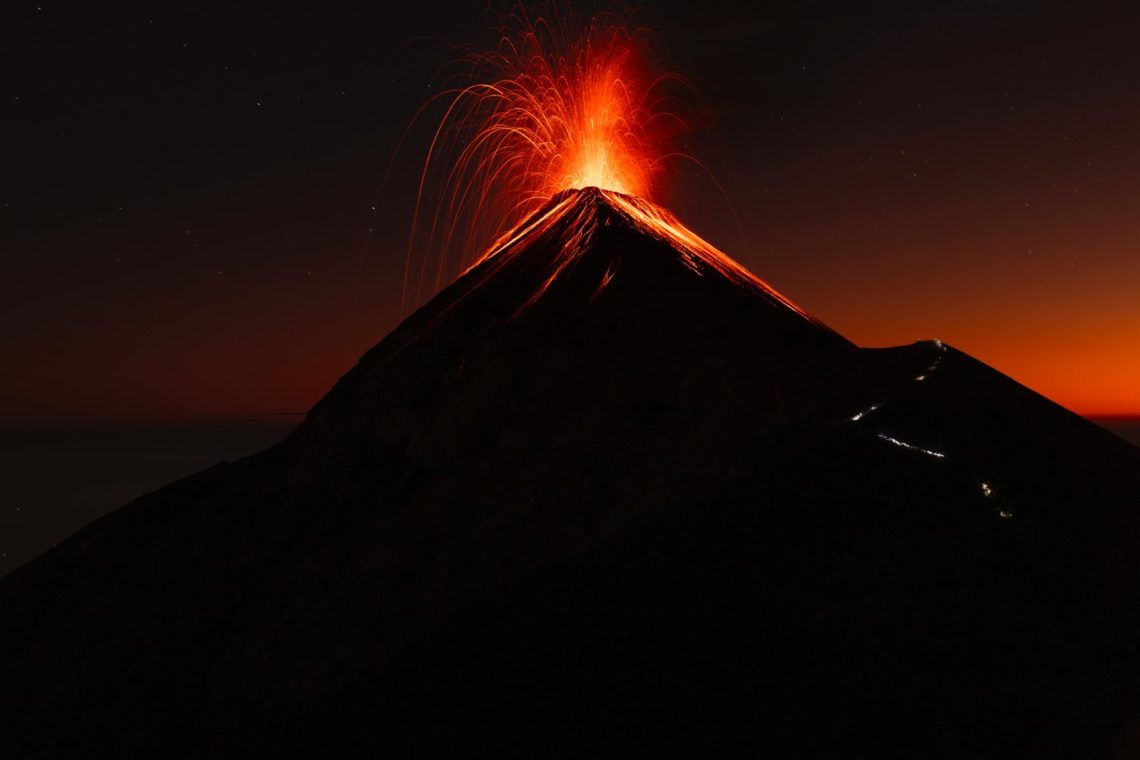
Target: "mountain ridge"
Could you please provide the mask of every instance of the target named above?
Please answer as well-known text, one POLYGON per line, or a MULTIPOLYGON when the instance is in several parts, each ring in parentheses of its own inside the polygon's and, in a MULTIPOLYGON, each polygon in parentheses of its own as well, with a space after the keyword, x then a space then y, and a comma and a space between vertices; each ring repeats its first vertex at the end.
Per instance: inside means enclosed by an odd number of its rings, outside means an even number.
POLYGON ((599 190, 554 200, 517 241, 508 240, 364 355, 282 443, 252 457, 215 467, 136 500, 0 581, 0 607, 11 613, 0 633, 0 667, 14 746, 36 756, 61 756, 95 744, 117 754, 221 756, 377 753, 437 756, 631 754, 778 754, 792 741, 799 757, 1122 757, 1137 738, 1140 662, 1135 650, 1140 490, 1140 452, 938 340, 889 349, 859 349, 787 302, 698 256, 690 261, 669 232, 625 223, 599 190), (586 200, 588 239, 541 221, 586 200))

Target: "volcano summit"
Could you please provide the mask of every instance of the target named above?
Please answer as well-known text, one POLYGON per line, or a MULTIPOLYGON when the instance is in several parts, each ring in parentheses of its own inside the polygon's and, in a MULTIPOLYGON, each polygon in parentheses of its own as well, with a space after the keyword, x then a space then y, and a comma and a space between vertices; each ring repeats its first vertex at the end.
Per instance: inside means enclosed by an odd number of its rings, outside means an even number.
POLYGON ((11 756, 60 756, 82 750, 118 756, 541 756, 652 755, 793 757, 1134 758, 1140 746, 1140 451, 937 340, 879 351, 857 348, 648 202, 590 187, 558 195, 362 358, 283 442, 256 456, 212 468, 127 504, 0 582, 0 665, 11 756))

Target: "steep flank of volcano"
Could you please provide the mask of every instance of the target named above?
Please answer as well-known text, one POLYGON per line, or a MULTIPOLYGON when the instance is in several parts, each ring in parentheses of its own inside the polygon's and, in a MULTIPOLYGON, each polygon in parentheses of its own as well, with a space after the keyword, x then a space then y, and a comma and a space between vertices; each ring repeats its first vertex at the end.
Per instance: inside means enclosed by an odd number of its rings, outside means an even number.
POLYGON ((591 189, 561 194, 360 359, 287 439, 261 454, 204 471, 131 502, 0 581, 0 706, 8 756, 69 757, 92 750, 119 757, 484 757, 697 756, 1013 758, 1130 758, 1140 746, 1140 451, 939 341, 881 350, 859 349, 692 234, 667 213, 637 199, 591 189))
MULTIPOLYGON (((681 263, 699 276, 718 276, 779 306, 789 309, 809 321, 821 324, 801 308, 687 228, 668 211, 642 199, 596 188, 565 191, 551 200, 547 207, 533 215, 492 247, 476 266, 479 270, 474 279, 478 282, 500 275, 504 269, 514 266, 548 267, 550 273, 523 306, 533 305, 568 270, 578 265, 587 253, 622 249, 619 240, 610 245, 594 243, 601 236, 645 236, 659 242, 659 249, 650 255, 666 256, 681 263)), ((596 285, 592 298, 611 284, 621 265, 621 256, 614 255, 596 285)))
POLYGON ((757 429, 798 418, 819 406, 858 353, 855 346, 654 206, 617 193, 588 189, 563 192, 492 248, 486 256, 372 349, 309 414, 309 428, 388 430, 396 419, 415 427, 403 433, 418 441, 430 430, 441 434, 443 448, 465 435, 482 436, 498 427, 505 412, 529 404, 557 403, 562 409, 583 406, 579 421, 606 414, 612 419, 655 420, 657 426, 686 411, 669 400, 701 386, 725 399, 718 412, 757 429), (404 413, 411 409, 436 421, 426 427, 404 413))
MULTIPOLYGON (((500 310, 511 309, 511 316, 517 317, 541 300, 557 300, 563 308, 584 308, 617 283, 628 281, 631 288, 686 289, 735 293, 729 297, 767 304, 773 312, 766 320, 792 324, 797 319, 829 335, 825 341, 850 347, 848 342, 718 249, 696 235, 666 210, 642 199, 596 188, 564 191, 494 244, 471 268, 424 310, 434 320, 485 288, 495 289, 494 299, 500 310)), ((810 332, 802 326, 791 326, 793 332, 810 332)))

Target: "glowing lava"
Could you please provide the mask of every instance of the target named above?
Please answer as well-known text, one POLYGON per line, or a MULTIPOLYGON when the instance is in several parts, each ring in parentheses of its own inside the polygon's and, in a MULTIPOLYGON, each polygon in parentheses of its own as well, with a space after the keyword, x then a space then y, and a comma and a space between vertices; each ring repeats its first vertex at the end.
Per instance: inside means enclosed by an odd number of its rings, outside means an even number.
MULTIPOLYGON (((480 280, 489 279, 514 259, 536 249, 550 251, 550 270, 545 280, 523 305, 521 311, 537 302, 558 278, 585 254, 602 226, 620 225, 662 242, 688 268, 698 275, 715 274, 830 331, 825 325, 728 256, 690 230, 665 209, 647 200, 599 188, 590 187, 579 190, 566 190, 551 200, 546 206, 498 240, 467 272, 478 270, 480 280)), ((600 281, 594 297, 607 287, 618 274, 612 266, 600 281)))
POLYGON ((434 134, 423 169, 404 286, 405 300, 419 298, 425 289, 438 290, 450 276, 485 252, 486 241, 497 240, 563 190, 591 187, 651 199, 665 160, 688 157, 672 149, 673 139, 687 128, 672 109, 685 99, 676 93, 685 83, 670 73, 651 74, 646 31, 630 29, 625 18, 611 15, 595 16, 585 23, 571 13, 532 18, 521 5, 505 20, 496 50, 468 53, 462 60, 473 83, 445 91, 431 101, 448 103, 434 134), (411 272, 418 257, 419 273, 411 272))
MULTIPOLYGON (((673 109, 685 101, 686 85, 678 75, 653 72, 645 30, 632 31, 626 16, 597 15, 585 23, 572 14, 552 13, 532 19, 521 4, 505 21, 496 50, 466 54, 467 76, 476 82, 443 92, 432 101, 447 104, 430 144, 421 177, 404 281, 404 305, 442 287, 451 277, 485 263, 482 277, 499 270, 519 254, 538 248, 551 253, 544 281, 520 308, 531 306, 585 253, 600 224, 617 223, 659 239, 698 275, 713 272, 818 324, 809 314, 679 222, 673 215, 652 201, 666 161, 693 158, 675 149, 672 143, 687 127, 673 109)), ((597 286, 596 298, 618 274, 612 268, 597 286)))

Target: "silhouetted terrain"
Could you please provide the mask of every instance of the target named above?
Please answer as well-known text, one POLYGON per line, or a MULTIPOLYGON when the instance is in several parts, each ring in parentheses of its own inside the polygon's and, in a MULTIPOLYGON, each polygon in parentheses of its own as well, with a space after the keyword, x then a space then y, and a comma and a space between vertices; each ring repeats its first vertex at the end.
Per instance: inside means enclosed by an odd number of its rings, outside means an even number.
POLYGON ((1093 421, 1111 431, 1125 440, 1137 446, 1140 446, 1140 418, 1132 417, 1109 417, 1107 418, 1094 418, 1093 421))
POLYGON ((181 477, 222 461, 247 456, 280 441, 301 419, 290 414, 270 417, 178 423, 16 424, 0 425, 0 481, 5 485, 0 500, 0 577, 68 537, 86 524, 130 500, 181 477))
POLYGON ((510 246, 467 273, 365 355, 283 442, 256 456, 212 468, 146 496, 101 519, 0 582, 0 666, 9 743, 24 755, 207 756, 538 756, 649 755, 802 757, 1099 758, 1136 756, 1140 734, 1140 450, 937 340, 884 350, 861 350, 766 289, 725 273, 644 226, 601 193, 586 189, 557 198, 510 246))

